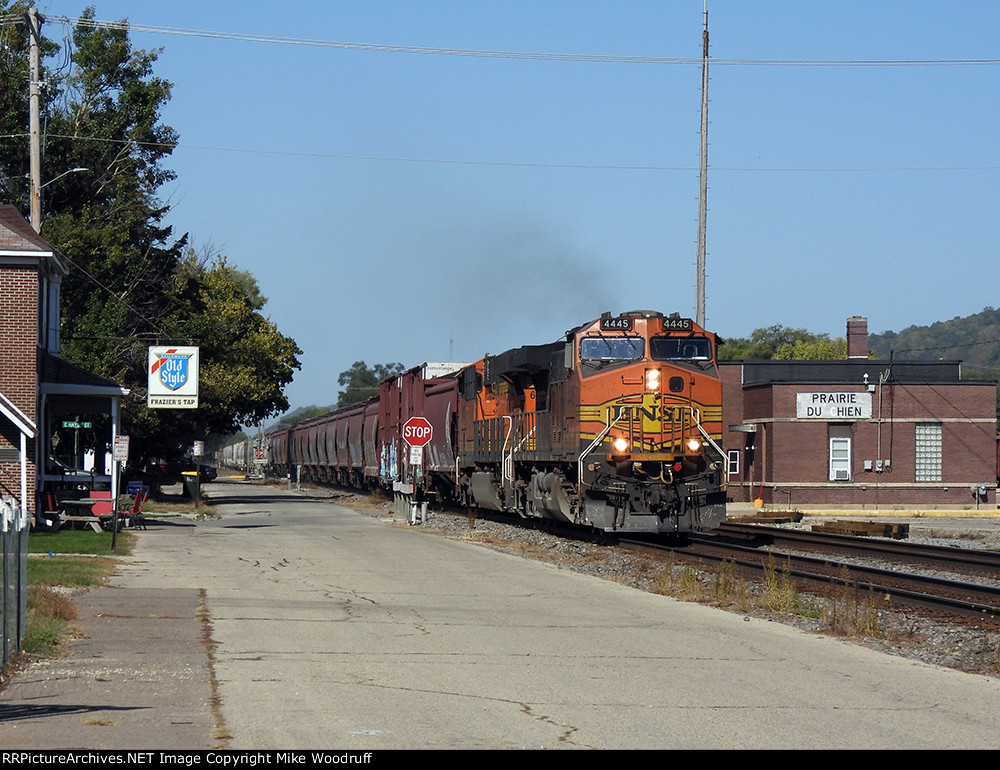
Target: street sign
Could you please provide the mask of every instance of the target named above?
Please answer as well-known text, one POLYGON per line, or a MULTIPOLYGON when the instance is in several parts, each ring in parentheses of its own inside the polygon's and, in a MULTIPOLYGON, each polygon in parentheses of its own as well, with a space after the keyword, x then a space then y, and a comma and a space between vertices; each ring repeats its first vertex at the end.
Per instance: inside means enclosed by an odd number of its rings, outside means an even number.
POLYGON ((129 436, 121 435, 116 435, 114 438, 113 449, 113 460, 116 462, 127 462, 129 450, 129 436))
POLYGON ((422 447, 429 443, 432 437, 433 429, 427 418, 417 416, 409 418, 404 425, 402 431, 403 440, 412 447, 422 447))
POLYGON ((88 421, 84 421, 67 420, 61 422, 61 428, 88 429, 92 428, 92 422, 88 421))

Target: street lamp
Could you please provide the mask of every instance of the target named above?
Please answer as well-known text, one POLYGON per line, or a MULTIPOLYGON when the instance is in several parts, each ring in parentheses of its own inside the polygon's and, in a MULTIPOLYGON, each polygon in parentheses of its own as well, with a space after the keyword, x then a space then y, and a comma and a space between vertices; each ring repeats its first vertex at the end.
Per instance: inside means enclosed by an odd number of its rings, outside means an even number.
POLYGON ((83 167, 74 167, 51 179, 43 184, 37 184, 36 180, 33 174, 29 175, 29 179, 31 190, 31 200, 34 205, 31 206, 31 225, 36 233, 40 233, 41 223, 41 190, 50 184, 72 173, 88 171, 90 169, 83 167))
POLYGON ((57 181, 63 177, 69 174, 73 173, 89 171, 89 168, 80 167, 76 167, 66 171, 41 185, 39 188, 39 190, 43 189, 53 182, 57 181))

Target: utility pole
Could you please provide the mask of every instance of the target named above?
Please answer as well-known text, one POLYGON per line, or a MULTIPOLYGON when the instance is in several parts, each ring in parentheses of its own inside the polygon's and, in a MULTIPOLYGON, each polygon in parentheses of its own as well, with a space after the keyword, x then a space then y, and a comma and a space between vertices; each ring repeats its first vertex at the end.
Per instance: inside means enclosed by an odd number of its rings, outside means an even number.
POLYGON ((30 190, 30 224, 36 233, 40 233, 41 223, 41 149, 39 107, 40 91, 40 32, 42 20, 36 7, 32 7, 28 13, 30 43, 29 56, 30 80, 29 86, 30 140, 29 182, 30 190))
POLYGON ((708 140, 708 100, 707 96, 708 84, 709 40, 707 1, 704 10, 703 51, 700 147, 700 178, 697 251, 696 268, 696 324, 705 327, 706 224, 707 216, 707 162, 708 140))

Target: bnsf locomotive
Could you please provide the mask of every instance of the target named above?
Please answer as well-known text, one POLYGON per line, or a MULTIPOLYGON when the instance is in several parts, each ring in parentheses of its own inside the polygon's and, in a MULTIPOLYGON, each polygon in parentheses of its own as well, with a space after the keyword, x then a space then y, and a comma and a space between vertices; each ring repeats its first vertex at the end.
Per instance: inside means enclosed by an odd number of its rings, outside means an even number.
POLYGON ((610 532, 681 533, 712 530, 725 519, 725 492, 722 482, 723 453, 717 442, 721 437, 721 385, 716 363, 716 337, 689 319, 642 310, 615 316, 609 314, 569 331, 559 342, 517 348, 445 371, 424 365, 383 381, 377 398, 308 421, 269 436, 269 460, 276 473, 301 472, 306 478, 362 488, 376 485, 414 496, 415 500, 435 499, 532 518, 555 520, 610 532), (413 416, 429 422, 429 441, 417 452, 403 430, 413 416))

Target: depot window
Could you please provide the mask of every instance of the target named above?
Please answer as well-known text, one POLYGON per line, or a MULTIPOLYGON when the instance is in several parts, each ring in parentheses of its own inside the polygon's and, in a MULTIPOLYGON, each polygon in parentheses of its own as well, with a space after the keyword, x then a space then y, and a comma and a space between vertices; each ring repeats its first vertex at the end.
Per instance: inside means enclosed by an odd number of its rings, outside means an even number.
POLYGON ((580 340, 580 359, 586 361, 626 361, 642 359, 644 352, 644 339, 639 337, 586 337, 580 340))
POLYGON ((834 481, 851 481, 851 439, 847 437, 829 437, 829 480, 834 481))

